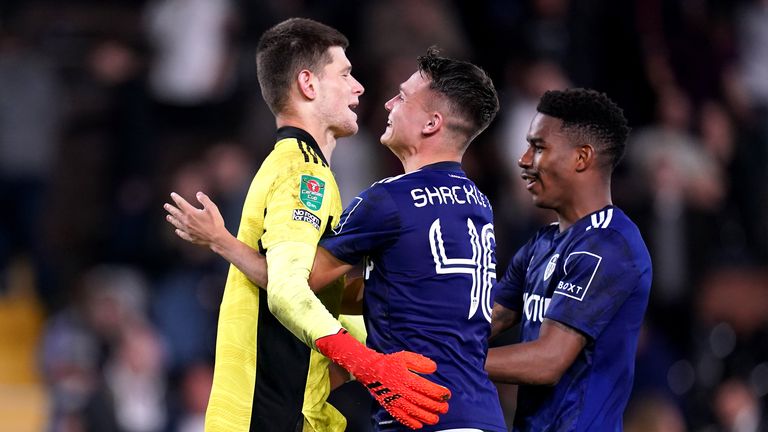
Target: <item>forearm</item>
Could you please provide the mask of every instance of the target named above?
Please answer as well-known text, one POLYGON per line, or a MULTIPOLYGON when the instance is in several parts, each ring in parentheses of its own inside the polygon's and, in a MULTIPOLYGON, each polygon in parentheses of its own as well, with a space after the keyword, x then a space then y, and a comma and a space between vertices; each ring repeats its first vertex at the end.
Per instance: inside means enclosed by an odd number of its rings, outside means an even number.
POLYGON ((512 309, 509 309, 495 302, 492 311, 491 332, 490 339, 492 339, 505 330, 509 329, 514 325, 520 321, 520 312, 512 309))
POLYGON ((364 284, 364 279, 360 276, 355 278, 349 278, 346 284, 342 300, 341 313, 349 315, 362 315, 362 307, 364 284))
POLYGON ((239 270, 252 282, 260 287, 267 287, 268 283, 268 273, 267 269, 266 258, 255 249, 230 234, 223 236, 215 242, 211 242, 210 249, 225 259, 239 270))
POLYGON ((490 378, 494 381, 517 384, 542 385, 555 385, 581 352, 588 341, 583 334, 568 326, 553 320, 545 319, 539 330, 539 338, 533 341, 489 349, 486 366, 490 378))
POLYGON ((547 365, 556 360, 553 355, 540 347, 537 341, 521 343, 489 349, 485 367, 492 381, 514 384, 543 385, 554 385, 559 380, 559 376, 547 365))
POLYGON ((312 265, 314 252, 314 247, 305 243, 295 242, 284 242, 271 247, 267 253, 267 266, 269 283, 267 288, 269 308, 273 315, 290 331, 307 345, 314 348, 316 339, 335 333, 342 327, 310 289, 308 283, 309 269, 312 265))

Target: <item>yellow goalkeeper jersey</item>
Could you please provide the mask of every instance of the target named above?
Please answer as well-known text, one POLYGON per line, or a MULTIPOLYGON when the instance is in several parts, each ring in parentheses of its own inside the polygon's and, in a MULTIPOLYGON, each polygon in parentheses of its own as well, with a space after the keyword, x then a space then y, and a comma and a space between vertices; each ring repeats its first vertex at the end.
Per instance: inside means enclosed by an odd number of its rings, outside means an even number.
POLYGON ((268 291, 260 289, 235 267, 230 267, 219 315, 213 385, 205 420, 205 431, 245 432, 344 431, 346 424, 344 417, 326 401, 329 393, 328 360, 310 347, 318 337, 333 333, 340 328, 336 319, 344 283, 340 281, 317 297, 309 291, 307 280, 320 236, 337 223, 342 210, 338 188, 329 166, 315 140, 306 131, 293 127, 284 127, 277 130, 277 143, 256 174, 245 201, 238 236, 240 240, 266 254, 268 263, 268 291))

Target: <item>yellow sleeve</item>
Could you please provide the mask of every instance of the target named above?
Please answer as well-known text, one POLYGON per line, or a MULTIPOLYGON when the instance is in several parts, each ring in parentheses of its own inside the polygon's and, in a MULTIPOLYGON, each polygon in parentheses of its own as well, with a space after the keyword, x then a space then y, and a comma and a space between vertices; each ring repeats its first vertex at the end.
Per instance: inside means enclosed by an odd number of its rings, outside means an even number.
POLYGON ((266 202, 266 211, 261 246, 266 249, 268 280, 267 292, 269 309, 282 324, 307 345, 314 348, 314 340, 337 332, 342 327, 311 290, 308 284, 308 276, 313 264, 317 244, 328 220, 331 205, 330 200, 337 197, 326 196, 325 185, 332 183, 328 177, 332 175, 328 169, 321 170, 305 165, 298 170, 287 169, 287 173, 276 180, 266 202))
POLYGON ((270 311, 280 322, 298 338, 310 347, 315 348, 314 341, 321 337, 336 333, 341 328, 341 324, 335 319, 311 290, 307 281, 314 257, 315 247, 302 242, 282 242, 267 250, 268 280, 268 303, 270 311))
POLYGON ((364 344, 366 343, 367 333, 362 315, 339 315, 339 321, 341 324, 355 339, 364 344))

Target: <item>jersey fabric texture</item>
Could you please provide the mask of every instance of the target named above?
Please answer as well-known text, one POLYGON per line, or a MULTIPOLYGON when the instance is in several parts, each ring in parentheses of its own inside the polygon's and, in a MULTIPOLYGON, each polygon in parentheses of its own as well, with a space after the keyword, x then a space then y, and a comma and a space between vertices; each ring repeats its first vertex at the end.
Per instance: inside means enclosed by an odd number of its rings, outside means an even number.
MULTIPOLYGON (((424 432, 460 428, 476 428, 489 431, 506 431, 496 390, 484 370, 490 326, 491 289, 495 280, 495 243, 490 202, 466 176, 457 162, 441 162, 404 175, 383 180, 364 191, 347 206, 333 234, 319 243, 338 259, 353 264, 365 260, 364 314, 369 347, 384 353, 408 350, 428 356, 437 363, 437 372, 427 378, 451 389, 452 393, 447 414, 441 415, 438 425, 424 427, 424 432)), ((407 430, 377 405, 372 419, 376 430, 407 430)))
POLYGON ((503 306, 521 312, 521 342, 537 340, 543 319, 555 320, 581 332, 587 337, 587 345, 555 386, 520 386, 513 431, 621 431, 623 413, 631 391, 638 335, 649 298, 652 271, 649 254, 637 227, 619 208, 609 206, 583 218, 561 233, 557 224, 543 228, 515 255, 507 271, 495 288, 495 301, 503 306))
MULTIPOLYGON (((329 393, 328 360, 294 335, 269 310, 267 292, 260 289, 235 267, 231 265, 219 314, 214 380, 206 416, 206 431, 261 431, 272 432, 317 431, 343 431, 347 422, 338 411, 325 401, 329 393)), ((326 229, 337 222, 341 211, 340 195, 333 176, 315 140, 302 129, 286 127, 277 130, 277 143, 256 174, 244 204, 238 238, 253 248, 258 248, 270 258, 270 248, 285 245, 309 250, 311 256, 301 262, 309 274, 317 242, 326 229)), ((338 311, 342 286, 338 285, 323 291, 322 299, 329 311, 338 311)), ((275 265, 277 270, 288 265, 272 258, 270 266, 275 265)), ((312 312, 294 319, 315 319, 312 312)), ((273 283, 270 275, 270 291, 273 283)))

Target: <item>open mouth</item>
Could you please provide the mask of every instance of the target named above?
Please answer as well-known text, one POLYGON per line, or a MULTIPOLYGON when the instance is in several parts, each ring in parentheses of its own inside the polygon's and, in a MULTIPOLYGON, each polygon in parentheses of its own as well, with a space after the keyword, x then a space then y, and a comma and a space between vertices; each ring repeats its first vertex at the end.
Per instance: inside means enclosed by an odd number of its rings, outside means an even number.
POLYGON ((538 181, 538 177, 536 175, 524 172, 521 174, 521 178, 526 182, 526 187, 527 189, 531 189, 536 182, 538 181))

